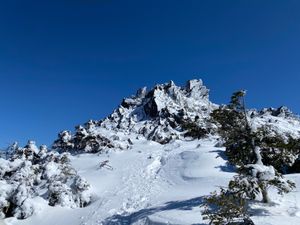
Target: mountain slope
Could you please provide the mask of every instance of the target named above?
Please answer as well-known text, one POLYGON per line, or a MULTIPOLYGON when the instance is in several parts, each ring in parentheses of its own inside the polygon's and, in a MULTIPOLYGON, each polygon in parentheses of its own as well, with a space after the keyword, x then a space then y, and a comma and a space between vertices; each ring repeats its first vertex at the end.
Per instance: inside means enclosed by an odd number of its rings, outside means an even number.
MULTIPOLYGON (((235 168, 227 163, 224 150, 221 146, 220 138, 216 132, 216 125, 210 119, 210 113, 219 106, 210 102, 207 88, 203 84, 201 80, 190 80, 185 87, 178 87, 172 82, 156 86, 148 91, 144 88, 139 90, 136 95, 124 99, 118 108, 108 117, 99 121, 89 121, 83 125, 77 126, 74 133, 67 131, 61 132, 52 147, 60 152, 70 152, 70 166, 76 170, 78 175, 86 180, 91 185, 92 201, 87 207, 73 209, 59 206, 53 207, 49 206, 44 194, 40 194, 33 199, 35 206, 34 215, 25 220, 18 220, 14 218, 8 218, 4 220, 6 224, 15 225, 30 225, 34 224, 51 225, 61 225, 70 224, 74 225, 147 224, 208 224, 202 219, 200 206, 204 196, 215 190, 220 186, 226 186, 228 182, 235 174, 235 168), (200 139, 187 135, 188 130, 195 127, 207 131, 200 139)), ((286 175, 297 184, 297 189, 282 198, 272 190, 271 198, 273 203, 268 205, 257 203, 251 205, 253 222, 258 225, 277 224, 300 224, 300 195, 299 191, 300 174, 286 175)), ((287 109, 282 107, 277 109, 252 110, 248 112, 253 128, 257 129, 262 126, 267 125, 270 132, 287 138, 290 136, 300 138, 300 120, 287 109)))
MULTIPOLYGON (((84 209, 73 209, 50 207, 42 199, 38 199, 41 208, 35 215, 25 220, 7 219, 8 224, 25 225, 40 224, 51 225, 55 219, 55 225, 74 224, 72 225, 122 224, 207 224, 202 220, 199 206, 204 196, 221 185, 225 186, 234 174, 232 169, 223 158, 225 149, 214 147, 216 142, 213 138, 204 140, 187 142, 179 140, 169 144, 161 145, 151 141, 143 140, 136 141, 131 150, 120 152, 113 152, 99 155, 83 154, 71 157, 72 164, 79 174, 91 184, 94 192, 93 203, 84 209), (109 160, 109 164, 113 169, 106 167, 99 169, 100 161, 109 160)), ((258 224, 280 224, 284 221, 289 221, 284 224, 298 224, 300 220, 300 194, 298 189, 283 198, 274 193, 272 197, 273 205, 266 205, 256 204, 252 206, 255 215, 252 219, 258 224)), ((290 178, 300 185, 300 175, 289 175, 290 178)))

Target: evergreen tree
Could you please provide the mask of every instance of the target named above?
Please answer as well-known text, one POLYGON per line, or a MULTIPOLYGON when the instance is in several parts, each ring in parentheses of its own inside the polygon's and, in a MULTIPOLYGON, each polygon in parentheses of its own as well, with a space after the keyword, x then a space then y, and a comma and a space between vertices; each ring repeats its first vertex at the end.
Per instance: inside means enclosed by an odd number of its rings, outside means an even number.
POLYGON ((211 116, 213 122, 217 122, 218 128, 218 132, 224 141, 225 152, 230 163, 234 165, 241 166, 249 164, 253 164, 257 162, 257 155, 255 151, 255 146, 259 147, 263 163, 268 166, 272 165, 279 173, 286 173, 294 171, 298 171, 294 165, 298 160, 300 153, 300 139, 296 139, 289 136, 286 138, 269 129, 268 124, 258 128, 255 132, 252 128, 245 104, 245 91, 238 91, 233 94, 230 102, 228 105, 222 106, 212 112, 211 116))
POLYGON ((52 148, 55 150, 58 150, 62 152, 67 152, 73 149, 74 147, 73 139, 72 135, 70 131, 63 131, 58 134, 58 139, 54 141, 52 148))
MULTIPOLYGON (((203 212, 204 218, 210 220, 210 224, 231 224, 236 220, 246 220, 248 225, 250 220, 246 210, 242 211, 238 209, 242 209, 246 206, 246 202, 250 200, 259 200, 265 203, 269 203, 268 188, 272 186, 277 189, 279 194, 289 193, 296 185, 292 182, 284 179, 282 175, 272 166, 272 162, 268 165, 263 164, 267 161, 263 158, 262 149, 264 153, 269 149, 279 144, 285 149, 290 145, 295 146, 294 142, 283 144, 279 142, 273 143, 269 138, 266 133, 260 131, 256 132, 252 130, 245 105, 245 91, 239 91, 234 93, 228 106, 222 106, 212 113, 212 119, 216 121, 219 125, 219 132, 225 142, 226 153, 230 162, 238 167, 238 175, 230 181, 227 189, 222 188, 219 194, 213 193, 205 199, 204 205, 205 207, 203 212)), ((281 159, 285 161, 291 160, 289 156, 288 159, 281 159)))
POLYGON ((276 134, 270 135, 269 127, 266 125, 260 128, 259 128, 256 134, 259 139, 258 144, 261 150, 262 160, 265 165, 272 165, 279 173, 286 174, 294 172, 300 172, 300 169, 297 170, 295 164, 296 166, 300 153, 300 139, 297 139, 290 136, 284 137, 280 135, 275 133, 276 134))
POLYGON ((243 167, 239 169, 238 174, 230 181, 228 187, 230 191, 239 192, 241 197, 252 200, 256 200, 261 201, 264 203, 269 203, 270 201, 268 191, 269 187, 277 188, 278 194, 284 194, 290 192, 294 187, 295 189, 295 184, 292 182, 283 178, 283 176, 275 170, 273 166, 266 166, 259 162, 255 164, 250 164, 243 167))
POLYGON ((255 144, 255 137, 252 132, 247 116, 244 97, 246 93, 245 91, 238 91, 233 94, 231 98, 230 104, 225 106, 221 106, 217 109, 213 111, 211 115, 213 122, 217 122, 219 127, 218 132, 224 140, 224 145, 226 148, 226 154, 230 163, 241 166, 247 164, 251 163, 255 163, 256 160, 254 152, 255 144))
POLYGON ((77 175, 76 171, 71 165, 68 157, 68 153, 59 154, 56 152, 48 152, 47 147, 43 145, 38 148, 33 141, 29 141, 25 148, 18 147, 14 154, 7 160, 0 158, 0 219, 13 216, 19 219, 24 219, 32 215, 35 209, 35 202, 33 198, 39 195, 43 194, 43 198, 48 199, 50 206, 59 205, 72 208, 77 207, 86 207, 91 201, 91 195, 90 186, 87 182, 77 175))
POLYGON ((182 121, 182 125, 181 125, 184 132, 184 137, 190 137, 194 138, 199 139, 204 137, 209 133, 208 130, 200 126, 199 122, 198 124, 199 117, 197 115, 194 120, 188 119, 182 121))
POLYGON ((214 192, 212 193, 204 199, 205 204, 204 205, 204 209, 202 213, 203 219, 211 221, 209 224, 219 225, 236 224, 252 225, 253 223, 249 217, 248 208, 248 201, 241 196, 239 192, 234 192, 227 189, 221 188, 220 193, 214 192))

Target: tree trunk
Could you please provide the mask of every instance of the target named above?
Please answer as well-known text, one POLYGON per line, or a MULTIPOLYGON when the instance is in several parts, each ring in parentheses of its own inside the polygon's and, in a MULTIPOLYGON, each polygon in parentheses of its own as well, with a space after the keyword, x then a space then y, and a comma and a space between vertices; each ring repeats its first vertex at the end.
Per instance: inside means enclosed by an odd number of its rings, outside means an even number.
POLYGON ((263 199, 262 200, 263 203, 269 203, 270 201, 267 190, 267 189, 263 184, 262 191, 262 195, 263 199))

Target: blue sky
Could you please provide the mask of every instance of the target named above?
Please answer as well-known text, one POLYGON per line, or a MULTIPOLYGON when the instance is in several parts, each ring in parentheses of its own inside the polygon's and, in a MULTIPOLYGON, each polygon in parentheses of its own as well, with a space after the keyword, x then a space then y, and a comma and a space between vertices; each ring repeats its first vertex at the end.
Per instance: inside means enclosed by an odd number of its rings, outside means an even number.
POLYGON ((15 140, 25 143, 27 139, 35 139, 39 143, 51 144, 60 130, 69 129, 90 119, 100 119, 107 115, 119 104, 123 97, 133 94, 137 88, 173 80, 178 84, 183 85, 187 79, 202 78, 211 91, 211 99, 217 103, 226 103, 233 91, 243 88, 248 90, 247 100, 249 107, 259 108, 264 107, 286 105, 296 113, 300 113, 299 96, 300 75, 300 1, 241 1, 175 1, 162 1, 68 0, 34 1, 12 0, 8 1, 0 0, 0 148, 15 140))

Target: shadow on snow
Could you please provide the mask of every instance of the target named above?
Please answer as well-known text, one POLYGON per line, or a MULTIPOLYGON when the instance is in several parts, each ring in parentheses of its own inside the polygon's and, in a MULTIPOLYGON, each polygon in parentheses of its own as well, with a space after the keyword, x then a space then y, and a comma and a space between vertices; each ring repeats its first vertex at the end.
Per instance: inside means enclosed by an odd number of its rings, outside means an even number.
MULTIPOLYGON (((104 221, 103 222, 104 225, 129 225, 141 220, 149 221, 148 220, 148 216, 152 215, 158 212, 161 212, 171 210, 191 210, 195 207, 200 207, 200 206, 203 202, 203 197, 199 197, 191 199, 180 201, 173 201, 165 203, 165 205, 161 206, 144 209, 142 209, 136 212, 126 215, 114 215, 108 218, 104 221)), ((157 223, 145 222, 145 224, 154 224, 158 225, 161 223, 157 223)), ((197 225, 202 225, 200 224, 194 224, 197 225)))
POLYGON ((219 168, 221 171, 231 173, 235 173, 236 171, 236 167, 228 162, 228 159, 226 155, 224 150, 214 150, 209 152, 216 153, 219 155, 216 157, 219 157, 223 159, 223 160, 227 162, 226 163, 225 165, 218 166, 215 168, 219 168))

